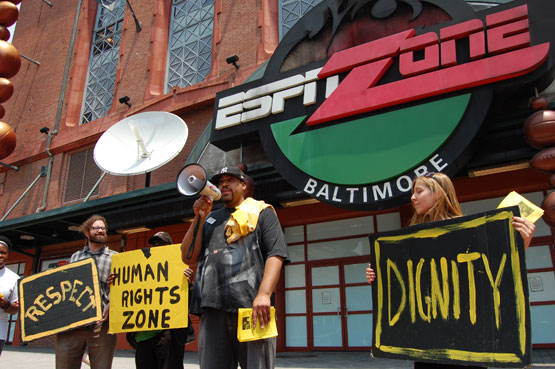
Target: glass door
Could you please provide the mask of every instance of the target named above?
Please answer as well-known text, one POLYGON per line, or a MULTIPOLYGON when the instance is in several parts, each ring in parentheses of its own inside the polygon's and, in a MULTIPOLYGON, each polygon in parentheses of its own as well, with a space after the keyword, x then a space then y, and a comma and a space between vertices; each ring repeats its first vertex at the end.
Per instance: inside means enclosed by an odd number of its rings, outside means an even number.
POLYGON ((372 339, 372 307, 371 288, 365 281, 365 270, 367 263, 349 263, 345 262, 333 265, 310 266, 312 331, 312 348, 326 350, 368 349, 371 345, 372 339))

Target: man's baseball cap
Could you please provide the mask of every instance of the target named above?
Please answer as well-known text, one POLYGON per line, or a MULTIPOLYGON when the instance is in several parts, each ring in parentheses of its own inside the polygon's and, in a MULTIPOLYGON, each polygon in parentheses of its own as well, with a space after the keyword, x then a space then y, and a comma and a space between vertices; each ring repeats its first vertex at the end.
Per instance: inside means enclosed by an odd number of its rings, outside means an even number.
POLYGON ((213 184, 218 185, 220 179, 223 175, 227 175, 232 176, 238 178, 241 182, 245 182, 246 183, 245 179, 245 175, 238 167, 234 166, 226 166, 221 169, 219 173, 213 176, 211 180, 213 184))
POLYGON ((149 244, 153 244, 157 239, 162 241, 165 244, 169 244, 167 245, 173 244, 173 241, 170 235, 166 232, 160 231, 162 232, 158 232, 151 237, 148 241, 149 244))

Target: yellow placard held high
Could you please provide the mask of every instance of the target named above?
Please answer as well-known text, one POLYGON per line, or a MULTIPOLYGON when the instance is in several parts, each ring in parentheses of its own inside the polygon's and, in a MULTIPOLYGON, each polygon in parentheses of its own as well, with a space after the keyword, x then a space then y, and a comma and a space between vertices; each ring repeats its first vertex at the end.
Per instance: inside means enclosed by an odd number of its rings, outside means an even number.
POLYGON ((252 308, 240 308, 238 311, 238 318, 237 337, 240 342, 244 342, 275 337, 278 335, 275 317, 275 308, 271 306, 271 313, 270 324, 262 329, 258 321, 255 329, 252 323, 252 308))
POLYGON ((497 208, 497 209, 518 205, 521 216, 534 223, 544 214, 544 210, 534 204, 516 192, 512 191, 504 198, 497 208))
POLYGON ((147 248, 112 255, 112 272, 115 276, 111 291, 109 330, 112 333, 169 329, 186 327, 188 323, 188 284, 184 271, 188 266, 182 262, 180 245, 173 245, 147 248))

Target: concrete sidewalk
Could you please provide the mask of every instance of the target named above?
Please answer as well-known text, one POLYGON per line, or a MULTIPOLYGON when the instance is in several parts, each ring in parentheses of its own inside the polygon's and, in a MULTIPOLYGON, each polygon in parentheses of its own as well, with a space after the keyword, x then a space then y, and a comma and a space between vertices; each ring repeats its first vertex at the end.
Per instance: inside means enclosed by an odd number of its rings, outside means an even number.
MULTIPOLYGON (((413 368, 412 362, 377 358, 371 358, 369 352, 306 352, 302 353, 296 352, 282 352, 277 354, 277 368, 303 369, 308 368, 341 368, 366 369, 370 368, 381 369, 392 369, 413 368)), ((8 369, 55 369, 54 352, 51 348, 22 347, 5 346, 0 361, 0 367, 8 369)), ((555 350, 533 350, 532 355, 532 363, 531 368, 546 369, 555 369, 555 350)), ((113 365, 113 369, 135 369, 133 351, 119 350, 116 354, 113 365)), ((184 361, 186 369, 199 369, 196 352, 186 352, 184 361)), ((81 368, 89 368, 84 363, 81 368)))

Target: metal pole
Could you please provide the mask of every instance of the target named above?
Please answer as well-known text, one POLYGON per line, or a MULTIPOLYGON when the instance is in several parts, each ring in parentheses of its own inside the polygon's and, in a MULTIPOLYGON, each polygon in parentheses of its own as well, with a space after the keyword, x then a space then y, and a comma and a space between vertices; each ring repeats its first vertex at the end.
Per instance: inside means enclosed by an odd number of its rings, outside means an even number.
POLYGON ((11 169, 13 169, 17 171, 19 170, 19 167, 18 167, 8 164, 1 162, 0 161, 0 165, 3 166, 7 167, 11 169))
POLYGON ((27 60, 39 66, 41 65, 40 62, 39 62, 24 55, 20 53, 20 55, 22 58, 27 60))
POLYGON ((142 29, 140 23, 137 18, 131 5, 129 1, 130 0, 126 0, 126 2, 129 7, 131 13, 134 19, 136 27, 136 33, 141 32, 142 29))
POLYGON ((106 176, 107 172, 103 172, 103 173, 96 183, 95 184, 91 190, 83 201, 84 202, 88 201, 92 194, 96 189, 105 176, 106 176))
POLYGON ((42 0, 42 1, 51 7, 54 5, 50 2, 51 1, 46 0, 42 0))
POLYGON ((12 206, 7 212, 0 220, 1 221, 3 221, 11 212, 18 204, 22 199, 30 190, 37 182, 41 177, 46 175, 45 171, 45 167, 42 167, 41 172, 32 183, 24 192, 12 206))

